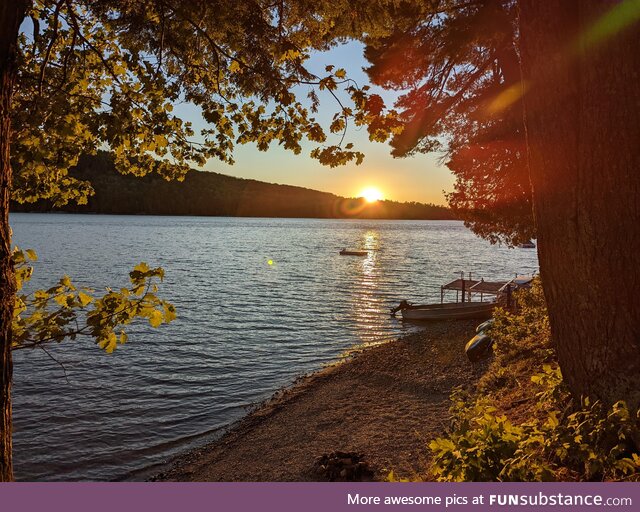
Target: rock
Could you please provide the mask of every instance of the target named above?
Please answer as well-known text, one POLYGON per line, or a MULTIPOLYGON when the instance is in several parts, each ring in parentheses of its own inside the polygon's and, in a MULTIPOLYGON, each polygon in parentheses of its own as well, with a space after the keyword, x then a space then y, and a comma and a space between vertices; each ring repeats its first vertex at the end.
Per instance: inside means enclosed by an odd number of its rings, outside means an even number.
POLYGON ((348 452, 336 451, 329 454, 325 454, 317 458, 314 464, 314 471, 317 476, 328 481, 373 481, 374 472, 367 462, 363 460, 364 455, 353 452, 348 452))

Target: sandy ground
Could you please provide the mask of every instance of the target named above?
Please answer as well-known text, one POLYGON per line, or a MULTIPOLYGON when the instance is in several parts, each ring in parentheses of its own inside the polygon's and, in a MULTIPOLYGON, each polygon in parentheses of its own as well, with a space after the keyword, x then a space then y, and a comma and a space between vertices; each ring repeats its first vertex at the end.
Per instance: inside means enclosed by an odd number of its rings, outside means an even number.
POLYGON ((179 457, 169 470, 156 476, 153 480, 202 481, 305 481, 323 479, 312 469, 318 457, 338 450, 360 453, 373 470, 375 479, 384 479, 391 469, 399 477, 415 477, 423 474, 428 461, 427 443, 448 425, 449 394, 455 386, 473 384, 481 372, 468 362, 463 349, 479 321, 443 321, 429 324, 423 331, 386 344, 366 349, 343 362, 302 379, 291 388, 280 391, 214 443, 179 457))

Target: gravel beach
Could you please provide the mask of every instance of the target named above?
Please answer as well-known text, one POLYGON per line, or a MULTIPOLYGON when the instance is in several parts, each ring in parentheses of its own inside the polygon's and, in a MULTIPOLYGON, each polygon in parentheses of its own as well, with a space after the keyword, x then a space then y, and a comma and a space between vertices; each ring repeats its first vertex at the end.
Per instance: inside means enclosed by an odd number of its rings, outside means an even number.
POLYGON ((329 478, 314 464, 321 456, 335 452, 358 454, 375 480, 384 480, 391 470, 399 478, 424 478, 429 456, 427 446, 429 440, 441 433, 449 423, 449 395, 454 387, 472 385, 480 375, 480 369, 469 362, 464 353, 464 345, 473 335, 478 321, 441 321, 428 324, 421 331, 384 344, 364 349, 336 364, 298 380, 292 387, 281 390, 233 427, 219 440, 178 457, 167 471, 155 476, 153 480, 178 481, 304 481, 325 480, 329 478))

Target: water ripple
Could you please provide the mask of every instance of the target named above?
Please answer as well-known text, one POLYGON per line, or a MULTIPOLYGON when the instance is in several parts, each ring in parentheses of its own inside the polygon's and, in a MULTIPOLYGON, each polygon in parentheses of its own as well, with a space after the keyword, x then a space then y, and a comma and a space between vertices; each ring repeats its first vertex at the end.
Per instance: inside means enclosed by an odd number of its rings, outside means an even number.
POLYGON ((460 222, 417 222, 286 219, 255 219, 14 214, 10 217, 17 245, 37 250, 40 258, 35 268, 34 285, 47 288, 58 275, 70 274, 78 284, 98 289, 127 284, 127 272, 140 261, 163 266, 167 274, 160 293, 174 303, 180 316, 174 323, 156 330, 143 325, 132 327, 129 342, 109 357, 89 343, 65 343, 50 350, 66 367, 68 383, 61 368, 39 351, 17 352, 14 371, 15 467, 20 480, 109 480, 126 478, 218 433, 223 427, 243 416, 250 405, 264 399, 300 374, 315 370, 355 345, 374 344, 407 331, 405 325, 388 317, 388 308, 405 298, 417 301, 439 301, 439 285, 456 277, 452 273, 463 269, 486 278, 503 278, 537 269, 536 252, 492 246, 472 235, 460 222), (338 256, 342 247, 371 250, 365 258, 338 256))

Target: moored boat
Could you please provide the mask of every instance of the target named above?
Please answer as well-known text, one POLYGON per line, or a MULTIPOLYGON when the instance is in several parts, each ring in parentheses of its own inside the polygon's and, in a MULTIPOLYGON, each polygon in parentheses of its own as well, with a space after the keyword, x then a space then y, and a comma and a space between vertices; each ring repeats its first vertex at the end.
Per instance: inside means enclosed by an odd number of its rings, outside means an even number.
POLYGON ((408 320, 437 320, 460 319, 487 319, 491 317, 496 304, 492 302, 463 302, 458 303, 447 303, 423 305, 412 305, 406 308, 401 309, 403 319, 408 320))
POLYGON ((366 256, 368 255, 368 251, 358 251, 342 249, 339 253, 340 255, 359 256, 366 256))

